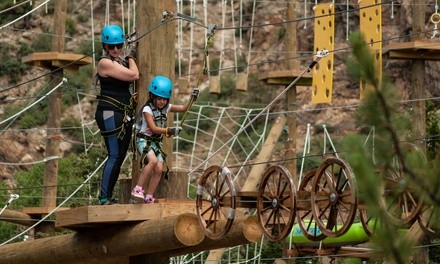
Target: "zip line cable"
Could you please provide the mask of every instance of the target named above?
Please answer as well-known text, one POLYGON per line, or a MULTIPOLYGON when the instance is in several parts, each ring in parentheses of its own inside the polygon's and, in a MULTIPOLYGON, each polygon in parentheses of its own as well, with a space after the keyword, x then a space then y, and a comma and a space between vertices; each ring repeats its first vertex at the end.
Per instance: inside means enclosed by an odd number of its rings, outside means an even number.
MULTIPOLYGON (((182 19, 200 26, 206 29, 209 29, 209 25, 204 25, 198 22, 193 17, 178 13, 174 16, 173 12, 164 11, 164 17, 168 16, 169 19, 162 19, 160 23, 142 35, 133 42, 139 41, 139 39, 150 33, 162 25, 168 22, 178 19, 182 19)), ((260 27, 272 25, 278 25, 288 23, 297 22, 305 20, 313 19, 321 17, 328 16, 329 15, 321 15, 323 16, 310 17, 306 18, 298 19, 275 23, 270 23, 257 25, 236 27, 232 27, 216 28, 216 30, 241 29, 247 28, 260 27)), ((0 93, 18 87, 22 85, 33 81, 52 73, 52 72, 35 77, 36 78, 8 87, 4 89, 0 90, 0 93)), ((378 5, 383 5, 387 3, 379 3, 377 4, 371 5, 359 8, 350 9, 350 11, 344 11, 338 12, 334 14, 341 13, 352 12, 378 5)), ((97 52, 103 51, 101 49, 92 53, 81 58, 55 70, 62 69, 71 65, 85 58, 93 55, 97 52)), ((295 58, 286 58, 288 59, 274 60, 268 61, 260 63, 244 65, 238 66, 238 67, 258 65, 274 62, 289 60, 295 58)), ((428 32, 432 32, 432 29, 427 31, 421 32, 419 34, 427 33, 428 32)), ((411 33, 406 35, 407 36, 415 35, 411 33)), ((394 39, 399 38, 403 38, 401 37, 395 37, 394 39)), ((385 40, 380 41, 385 43, 385 40)), ((305 58, 303 57, 295 57, 298 58, 305 58)), ((230 69, 235 68, 233 67, 229 67, 230 69)), ((51 0, 47 0, 47 2, 51 0)), ((218 70, 224 70, 223 69, 218 70)))
POLYGON ((204 162, 203 162, 197 166, 191 171, 187 174, 189 175, 193 173, 192 172, 196 171, 200 166, 204 164, 220 151, 223 147, 230 143, 233 140, 255 121, 262 113, 268 109, 283 95, 293 86, 294 86, 297 81, 307 72, 310 72, 311 70, 317 63, 321 58, 326 56, 328 55, 328 51, 321 51, 317 53, 316 57, 309 66, 305 68, 299 76, 294 80, 266 106, 263 110, 250 121, 249 122, 246 126, 240 128, 240 130, 236 133, 234 137, 230 138, 227 142, 220 147, 212 154, 207 157, 204 162))
POLYGON ((42 3, 30 11, 14 20, 1 26, 0 25, 0 30, 1 30, 6 27, 7 27, 12 24, 25 17, 37 10, 42 6, 46 4, 52 0, 46 0, 46 1, 42 3))
POLYGON ((14 6, 1 10, 0 9, 0 14, 7 12, 26 3, 31 2, 31 0, 27 0, 21 3, 19 3, 14 6))
POLYGON ((26 233, 30 230, 34 228, 42 222, 44 221, 51 216, 56 211, 60 208, 88 182, 99 170, 104 164, 107 160, 107 158, 106 158, 78 187, 78 188, 73 191, 70 196, 69 196, 64 200, 57 206, 46 215, 33 225, 29 227, 17 235, 10 239, 0 244, 0 246, 2 246, 25 234, 26 233))

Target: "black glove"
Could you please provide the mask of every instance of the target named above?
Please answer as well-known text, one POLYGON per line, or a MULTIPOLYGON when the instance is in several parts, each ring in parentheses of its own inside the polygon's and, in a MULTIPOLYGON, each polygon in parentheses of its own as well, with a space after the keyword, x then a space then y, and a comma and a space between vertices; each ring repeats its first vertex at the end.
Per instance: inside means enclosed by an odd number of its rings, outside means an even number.
POLYGON ((182 130, 181 128, 175 127, 168 127, 170 128, 166 128, 166 136, 169 137, 174 136, 178 136, 182 130))
POLYGON ((192 98, 193 96, 195 100, 197 99, 199 94, 199 90, 198 89, 194 89, 191 94, 192 98))
POLYGON ((137 54, 136 55, 136 50, 134 49, 127 49, 126 53, 128 54, 126 56, 127 62, 129 58, 134 58, 132 59, 136 60, 137 54))
POLYGON ((138 45, 137 38, 137 34, 138 33, 134 32, 131 34, 126 36, 127 43, 125 51, 125 58, 128 60, 131 56, 131 58, 136 59, 137 55, 137 43, 138 45))

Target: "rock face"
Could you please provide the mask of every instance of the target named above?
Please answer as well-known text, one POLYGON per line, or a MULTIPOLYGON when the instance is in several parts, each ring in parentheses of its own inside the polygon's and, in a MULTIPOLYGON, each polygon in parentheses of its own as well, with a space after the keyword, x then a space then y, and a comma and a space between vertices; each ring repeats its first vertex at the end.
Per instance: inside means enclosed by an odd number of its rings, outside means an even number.
MULTIPOLYGON (((285 36, 286 8, 286 1, 275 1, 257 2, 255 9, 251 0, 240 6, 240 1, 235 1, 233 9, 228 2, 224 7, 221 1, 209 1, 207 24, 216 24, 219 29, 226 28, 230 29, 216 31, 210 57, 222 57, 224 69, 235 65, 234 56, 238 54, 249 60, 249 72, 260 72, 285 69, 285 59, 292 57, 284 51, 285 36)), ((302 146, 303 137, 307 123, 317 125, 326 124, 333 128, 333 133, 340 135, 357 130, 352 118, 355 107, 359 102, 359 84, 350 80, 344 62, 350 54, 346 33, 359 30, 359 12, 355 10, 357 5, 336 4, 335 39, 335 54, 333 103, 324 105, 311 105, 311 91, 309 87, 298 87, 297 105, 299 110, 308 110, 298 113, 298 146, 302 146)), ((0 135, 0 162, 21 163, 40 160, 44 157, 45 145, 45 129, 35 129, 23 131, 9 129, 0 135)), ((68 18, 75 24, 76 32, 66 34, 66 52, 78 53, 82 40, 90 40, 93 34, 97 40, 105 19, 105 5, 103 1, 94 1, 94 30, 91 30, 91 21, 81 22, 80 16, 90 17, 90 1, 82 0, 69 3, 68 18)), ((388 2, 383 5, 383 47, 392 42, 407 41, 411 39, 411 23, 412 1, 404 0, 398 3, 388 2)), ((40 33, 47 32, 52 28, 52 15, 41 11, 31 15, 25 22, 20 21, 8 28, 0 30, 0 45, 11 45, 18 48, 21 43, 31 44, 39 37, 40 33)), ((297 18, 296 22, 298 59, 303 67, 310 62, 313 49, 313 20, 309 19, 313 14, 313 5, 296 2, 297 18)), ((403 101, 408 98, 408 91, 411 85, 411 61, 388 60, 384 58, 383 73, 389 76, 401 93, 403 101)), ((0 93, 0 113, 4 113, 5 107, 20 103, 17 99, 36 94, 46 84, 41 80, 28 84, 0 93)), ((437 88, 439 83, 437 76, 440 66, 437 61, 427 61, 426 72, 427 97, 438 97, 440 92, 437 88)), ((189 48, 192 40, 195 47, 203 47, 205 30, 194 26, 194 37, 190 32, 191 24, 183 22, 182 34, 178 37, 182 39, 183 48, 189 48)), ((186 1, 179 12, 187 14, 193 12, 195 18, 202 23, 204 16, 204 8, 202 4, 193 5, 186 1)), ((122 20, 120 2, 113 1, 110 12, 111 22, 120 24, 122 20)), ((434 4, 426 5, 426 38, 431 38, 434 25, 428 21, 434 10, 434 4)), ((92 99, 85 99, 82 105, 82 113, 87 115, 86 119, 93 120, 94 109, 92 99)), ((31 68, 22 77, 20 82, 25 82, 46 73, 43 69, 31 68)), ((8 180, 16 169, 22 169, 26 166, 6 166, 0 166, 0 175, 8 180)), ((73 118, 79 120, 79 107, 75 106, 64 112, 64 119, 73 118)), ((7 76, 0 76, 0 87, 9 87, 7 76)), ((193 63, 202 61, 201 52, 194 52, 193 63)), ((69 144, 64 142, 63 150, 68 152, 69 144)), ((190 60, 184 57, 183 62, 187 66, 190 60)), ((137 30, 141 33, 147 30, 137 30)), ((436 36, 432 41, 438 41, 436 36)))

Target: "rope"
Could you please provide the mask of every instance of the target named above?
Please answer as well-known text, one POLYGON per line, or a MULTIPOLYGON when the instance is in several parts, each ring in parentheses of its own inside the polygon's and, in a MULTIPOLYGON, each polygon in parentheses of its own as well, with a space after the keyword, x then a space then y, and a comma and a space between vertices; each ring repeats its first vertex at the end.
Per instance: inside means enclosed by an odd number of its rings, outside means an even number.
POLYGON ((42 3, 36 7, 25 14, 12 21, 1 26, 0 25, 0 30, 1 30, 6 27, 7 27, 21 19, 27 16, 37 10, 42 6, 49 2, 51 0, 46 0, 46 1, 42 3))
POLYGON ((105 20, 105 25, 109 25, 109 8, 110 0, 106 0, 105 16, 104 22, 105 20))
POLYGON ((1 14, 13 9, 22 5, 26 3, 31 1, 32 0, 28 0, 21 3, 17 4, 16 4, 14 0, 14 6, 1 10, 0 13, 1 14))
MULTIPOLYGON (((183 24, 181 20, 178 20, 177 23, 178 24, 177 29, 177 37, 178 49, 177 47, 178 56, 177 54, 178 60, 178 76, 180 77, 182 74, 182 53, 183 43, 182 39, 183 31, 183 24)), ((182 1, 178 0, 177 1, 177 12, 182 12, 183 7, 182 6, 182 1)), ((191 60, 191 55, 190 58, 191 60)))
POLYGON ((121 23, 123 32, 125 35, 125 20, 124 5, 124 0, 120 0, 121 6, 121 21, 122 19, 121 23))
POLYGON ((310 131, 311 125, 307 123, 307 127, 305 139, 303 151, 303 156, 301 160, 301 165, 300 169, 298 185, 297 184, 298 188, 299 191, 299 187, 302 181, 304 167, 306 154, 310 153, 310 142, 311 144, 310 135, 310 131))
MULTIPOLYGON (((219 63, 219 69, 222 68, 224 57, 225 42, 225 31, 222 31, 221 42, 220 56, 219 63)), ((222 8, 222 27, 225 27, 226 23, 226 0, 222 0, 221 6, 222 8)), ((221 71, 220 72, 219 70, 218 75, 221 76, 221 71)), ((221 82, 221 78, 219 78, 220 80, 221 82)))
POLYGON ((107 157, 78 187, 78 188, 74 190, 70 196, 69 196, 64 200, 56 207, 41 219, 33 225, 29 227, 23 231, 12 238, 0 244, 0 246, 2 246, 12 241, 28 232, 30 230, 34 228, 41 223, 51 216, 55 212, 60 208, 68 201, 95 175, 104 164, 107 160, 107 157))
POLYGON ((96 53, 95 46, 95 35, 94 22, 94 18, 93 13, 94 15, 93 9, 94 5, 93 4, 93 0, 90 0, 90 6, 91 20, 92 38, 92 61, 93 69, 96 69, 95 54, 96 53))
MULTIPOLYGON (((237 74, 238 70, 237 53, 237 45, 235 36, 235 32, 233 31, 232 30, 232 35, 234 50, 234 60, 235 70, 235 74, 237 74)), ((235 23, 234 4, 234 0, 231 0, 231 12, 232 22, 232 26, 235 27, 235 23)))
POLYGON ((205 161, 198 165, 198 166, 188 173, 188 175, 192 174, 195 171, 209 160, 217 153, 226 145, 233 140, 254 122, 258 117, 262 115, 263 112, 268 110, 273 104, 293 86, 294 86, 299 79, 307 72, 310 72, 311 70, 317 63, 321 58, 326 56, 328 55, 328 51, 320 51, 312 62, 307 68, 303 70, 301 74, 278 95, 258 114, 245 126, 240 129, 235 135, 224 144, 216 150, 213 154, 209 155, 208 156, 205 160, 205 161))
POLYGON ((12 163, 4 162, 0 162, 0 165, 11 166, 22 166, 33 165, 47 162, 47 161, 59 159, 61 158, 58 156, 48 156, 50 157, 45 157, 44 159, 37 161, 30 162, 12 163))
MULTIPOLYGON (((255 17, 256 1, 257 0, 253 0, 253 8, 252 12, 251 27, 252 27, 251 29, 249 42, 248 55, 247 65, 250 65, 251 55, 252 46, 253 40, 253 33, 255 17)), ((249 67, 247 67, 247 71, 245 72, 249 73, 249 67)))
POLYGON ((25 112, 32 107, 41 101, 48 96, 53 92, 59 88, 60 86, 66 82, 67 82, 67 79, 65 78, 62 79, 64 80, 57 85, 51 90, 42 97, 31 104, 27 107, 21 110, 15 114, 4 120, 0 122, 0 126, 1 125, 9 121, 10 120, 15 118, 22 114, 24 112, 25 112))

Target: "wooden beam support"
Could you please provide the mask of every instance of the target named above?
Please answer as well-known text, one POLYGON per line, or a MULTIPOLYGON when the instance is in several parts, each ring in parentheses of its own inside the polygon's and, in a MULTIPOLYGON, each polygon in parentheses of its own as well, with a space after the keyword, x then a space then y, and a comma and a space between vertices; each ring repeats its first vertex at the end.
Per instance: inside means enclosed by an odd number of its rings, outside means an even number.
MULTIPOLYGON (((288 85, 292 83, 297 77, 301 75, 302 71, 303 70, 282 70, 278 71, 274 71, 264 72, 259 74, 259 80, 263 81, 267 84, 272 85, 288 85)), ((311 86, 312 84, 312 77, 310 73, 306 73, 300 78, 296 84, 296 86, 311 86)))
POLYGON ((19 211, 13 210, 5 209, 1 215, 0 218, 1 221, 5 221, 8 222, 22 225, 27 226, 31 226, 36 223, 35 222, 31 216, 25 213, 19 211))
POLYGON ((394 59, 417 60, 440 60, 440 48, 437 41, 431 41, 422 39, 408 42, 403 42, 391 43, 383 50, 383 54, 387 55, 388 59, 394 59))
POLYGON ((183 214, 181 215, 164 218, 160 218, 131 225, 119 225, 107 228, 100 228, 97 230, 84 233, 77 233, 57 236, 4 245, 0 247, 0 260, 1 264, 23 263, 45 264, 72 263, 92 263, 112 261, 115 258, 120 259, 124 256, 135 256, 178 249, 199 244, 205 238, 204 231, 198 221, 197 215, 193 214, 183 214))
POLYGON ((178 256, 190 253, 196 252, 200 252, 215 249, 230 247, 252 243, 255 243, 261 240, 263 233, 263 231, 257 217, 255 216, 249 216, 251 217, 234 219, 233 225, 228 233, 222 238, 218 240, 212 240, 206 237, 202 242, 196 245, 188 247, 180 248, 173 250, 169 251, 170 256, 178 256))

